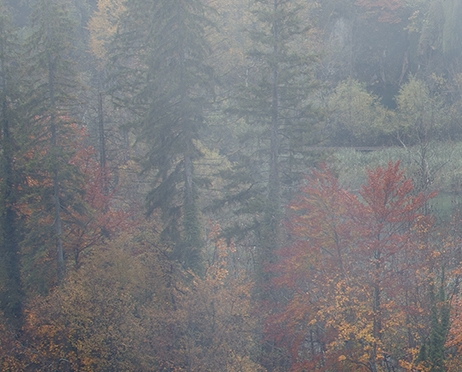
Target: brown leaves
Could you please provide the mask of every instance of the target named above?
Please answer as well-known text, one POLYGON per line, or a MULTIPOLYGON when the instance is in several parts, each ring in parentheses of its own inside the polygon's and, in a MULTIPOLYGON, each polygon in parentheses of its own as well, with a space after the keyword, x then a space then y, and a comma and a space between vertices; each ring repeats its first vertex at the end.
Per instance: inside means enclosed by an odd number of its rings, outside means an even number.
POLYGON ((405 4, 402 0, 356 0, 355 5, 362 7, 370 14, 376 17, 379 22, 388 23, 392 24, 401 22, 401 17, 399 11, 404 8, 405 4))
POLYGON ((142 331, 140 319, 136 315, 135 308, 141 299, 136 297, 140 292, 137 286, 145 279, 146 271, 140 261, 135 259, 118 247, 113 249, 97 251, 85 259, 81 269, 71 272, 62 287, 54 289, 50 295, 42 298, 38 297, 29 304, 28 319, 25 329, 30 352, 34 363, 38 366, 53 365, 58 366, 61 360, 65 360, 73 370, 85 371, 110 370, 136 370, 141 363, 136 348, 140 346, 142 331))

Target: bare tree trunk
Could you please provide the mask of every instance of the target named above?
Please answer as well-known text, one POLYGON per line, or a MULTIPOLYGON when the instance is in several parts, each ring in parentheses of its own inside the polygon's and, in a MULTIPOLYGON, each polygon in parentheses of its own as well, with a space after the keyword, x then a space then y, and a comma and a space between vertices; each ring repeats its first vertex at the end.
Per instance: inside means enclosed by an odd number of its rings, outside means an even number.
POLYGON ((381 258, 381 253, 379 249, 374 253, 375 267, 375 275, 373 289, 373 302, 372 306, 373 314, 373 337, 374 339, 369 363, 370 365, 371 372, 378 372, 377 365, 378 356, 377 353, 379 348, 379 344, 381 340, 382 328, 381 295, 380 282, 380 278, 379 280, 381 266, 380 262, 381 258))
POLYGON ((101 90, 98 95, 98 139, 99 151, 100 173, 102 190, 104 195, 107 196, 109 192, 108 184, 107 171, 106 166, 107 168, 106 159, 106 146, 104 124, 103 99, 103 95, 101 90))
MULTIPOLYGON (((279 89, 278 83, 279 77, 279 68, 278 64, 279 52, 279 46, 278 42, 279 36, 279 27, 278 20, 274 20, 272 25, 273 39, 274 37, 272 54, 273 64, 271 67, 271 108, 270 137, 269 160, 268 191, 264 215, 264 221, 262 241, 262 247, 259 260, 260 271, 265 264, 273 259, 274 250, 277 249, 280 242, 280 210, 280 188, 279 165, 279 126, 280 122, 279 89)), ((274 0, 274 7, 273 12, 277 15, 279 0, 274 0)), ((267 276, 263 275, 261 279, 265 282, 268 280, 267 276)))
MULTIPOLYGON (((278 46, 279 30, 278 23, 276 20, 273 24, 273 35, 274 39, 273 50, 273 59, 275 64, 272 68, 272 96, 271 119, 270 153, 270 162, 269 183, 268 181, 269 189, 268 197, 270 202, 278 206, 280 197, 279 161, 279 93, 278 78, 279 80, 279 67, 277 64, 279 53, 279 44, 278 46)), ((278 10, 278 0, 274 0, 274 13, 276 14, 278 10)), ((275 221, 275 227, 279 224, 275 221)))
POLYGON ((56 240, 57 268, 57 272, 58 282, 61 282, 64 277, 65 271, 62 237, 61 205, 60 198, 59 166, 57 162, 59 157, 57 135, 55 105, 54 80, 54 64, 50 54, 48 51, 48 69, 50 104, 51 111, 50 116, 51 146, 50 152, 52 156, 53 178, 53 198, 55 214, 54 224, 56 240))

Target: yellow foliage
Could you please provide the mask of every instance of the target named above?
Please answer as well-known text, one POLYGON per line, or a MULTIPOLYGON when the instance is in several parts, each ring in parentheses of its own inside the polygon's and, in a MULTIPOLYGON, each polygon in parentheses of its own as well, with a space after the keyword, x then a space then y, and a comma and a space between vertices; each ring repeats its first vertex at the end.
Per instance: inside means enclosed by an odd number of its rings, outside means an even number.
POLYGON ((144 326, 145 319, 139 316, 139 309, 148 304, 158 313, 166 299, 166 287, 160 255, 160 247, 147 251, 144 242, 135 235, 125 235, 103 247, 96 247, 92 250, 86 251, 79 269, 70 271, 62 286, 55 288, 47 297, 38 297, 30 302, 26 313, 27 317, 24 333, 28 346, 20 359, 36 365, 36 371, 51 365, 53 369, 66 368, 78 371, 131 370, 144 371, 150 370, 156 361, 156 355, 146 351, 147 335, 144 326))
POLYGON ((88 22, 88 26, 90 33, 90 49, 97 58, 103 61, 106 59, 107 51, 107 45, 111 38, 115 35, 120 17, 126 9, 125 4, 127 0, 98 0, 96 11, 88 22))
POLYGON ((252 302, 251 298, 252 282, 242 273, 230 273, 226 260, 232 251, 223 239, 217 239, 215 243, 216 247, 216 261, 208 267, 204 279, 195 275, 191 285, 183 285, 177 298, 179 306, 174 319, 175 324, 181 327, 183 336, 178 340, 189 352, 185 355, 177 356, 175 360, 187 359, 192 371, 262 371, 261 367, 251 360, 252 350, 256 345, 253 336, 257 323, 256 319, 252 314, 252 302), (201 335, 201 342, 197 338, 196 333, 190 333, 191 326, 201 335))
POLYGON ((275 316, 271 325, 283 340, 287 339, 295 370, 359 370, 368 364, 379 370, 385 354, 390 356, 396 365, 401 359, 407 362, 411 359, 411 350, 405 349, 422 341, 422 337, 428 329, 429 309, 425 304, 425 287, 428 283, 430 266, 425 265, 426 261, 434 263, 433 246, 427 242, 432 220, 419 213, 423 201, 411 195, 412 186, 398 170, 399 163, 389 163, 388 168, 369 172, 368 184, 361 189, 361 200, 340 187, 332 173, 314 171, 302 190, 303 195, 295 200, 291 207, 294 212, 290 221, 290 230, 295 241, 291 246, 281 249, 280 276, 276 278, 277 284, 289 291, 288 302, 282 313, 275 316), (403 223, 410 227, 408 214, 420 229, 408 230, 402 229, 403 223), (317 346, 322 343, 323 350, 317 346))
POLYGON ((24 330, 24 345, 21 351, 11 351, 15 346, 13 337, 8 349, 5 334, 0 340, 2 370, 23 371, 23 364, 35 365, 35 370, 60 370, 64 368, 77 371, 147 371, 168 369, 178 371, 264 371, 252 358, 257 346, 255 338, 257 321, 252 312, 252 282, 244 273, 233 270, 228 264, 235 252, 235 248, 218 237, 219 227, 213 227, 210 239, 215 246, 215 261, 208 266, 205 277, 197 276, 190 272, 184 272, 179 265, 167 259, 170 251, 157 243, 153 225, 143 224, 129 234, 122 235, 105 246, 86 251, 78 269, 69 272, 63 284, 52 291, 48 296, 35 298, 28 305, 24 330))

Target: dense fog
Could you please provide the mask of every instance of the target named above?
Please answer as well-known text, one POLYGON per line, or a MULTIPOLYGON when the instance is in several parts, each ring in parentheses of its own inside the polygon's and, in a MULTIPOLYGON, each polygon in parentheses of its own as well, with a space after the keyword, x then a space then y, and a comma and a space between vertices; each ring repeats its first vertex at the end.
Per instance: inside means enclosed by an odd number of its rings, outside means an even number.
POLYGON ((462 0, 0 0, 0 371, 195 371, 456 372, 462 364, 462 298, 459 292, 462 247, 462 0))

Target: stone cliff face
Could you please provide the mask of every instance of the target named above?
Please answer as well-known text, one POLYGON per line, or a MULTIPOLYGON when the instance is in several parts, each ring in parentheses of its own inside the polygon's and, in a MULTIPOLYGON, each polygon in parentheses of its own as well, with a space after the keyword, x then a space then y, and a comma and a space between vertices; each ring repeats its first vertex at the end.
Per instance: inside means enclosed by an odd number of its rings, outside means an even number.
POLYGON ((351 76, 353 65, 353 21, 344 17, 339 17, 332 21, 330 27, 326 28, 327 32, 326 37, 326 51, 327 51, 325 59, 327 63, 323 64, 326 66, 326 72, 328 75, 336 80, 342 80, 350 76, 351 76))

